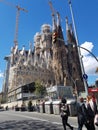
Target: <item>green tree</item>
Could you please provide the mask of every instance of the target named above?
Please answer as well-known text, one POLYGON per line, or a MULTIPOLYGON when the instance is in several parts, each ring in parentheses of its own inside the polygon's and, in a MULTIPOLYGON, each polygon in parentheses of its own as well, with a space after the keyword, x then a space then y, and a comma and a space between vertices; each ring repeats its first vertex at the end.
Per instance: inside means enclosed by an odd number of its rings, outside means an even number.
POLYGON ((39 97, 44 97, 46 94, 46 89, 41 83, 38 79, 35 83, 35 89, 36 87, 35 92, 35 94, 39 97))

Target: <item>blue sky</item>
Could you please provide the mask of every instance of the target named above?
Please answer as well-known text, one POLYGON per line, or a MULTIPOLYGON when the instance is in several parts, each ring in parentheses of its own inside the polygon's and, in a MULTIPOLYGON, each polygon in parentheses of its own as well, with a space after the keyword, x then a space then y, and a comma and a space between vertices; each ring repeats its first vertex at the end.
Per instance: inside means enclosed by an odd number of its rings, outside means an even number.
MULTIPOLYGON (((15 33, 16 17, 16 11, 17 9, 13 6, 11 5, 19 5, 29 11, 26 13, 22 11, 20 11, 19 23, 18 34, 18 40, 19 48, 21 49, 24 44, 26 49, 30 48, 29 47, 29 42, 31 41, 33 45, 33 39, 36 32, 40 32, 41 30, 41 25, 45 24, 46 23, 52 25, 51 12, 48 2, 48 0, 6 0, 6 2, 3 1, 5 0, 0 0, 0 91, 2 88, 3 77, 2 76, 5 70, 6 64, 5 60, 4 59, 5 56, 10 54, 11 47, 14 46, 14 37, 15 33), (6 4, 7 1, 10 4, 6 4)), ((72 4, 74 16, 77 32, 79 43, 79 45, 81 45, 89 50, 98 58, 98 0, 72 0, 72 4)), ((82 54, 84 55, 83 59, 85 70, 88 76, 88 83, 90 84, 94 84, 95 80, 98 78, 98 74, 95 74, 95 70, 98 66, 98 62, 88 53, 83 51, 82 49, 82 54)), ((65 24, 65 17, 68 16, 69 22, 72 22, 71 17, 69 6, 67 0, 51 0, 55 10, 59 12, 61 16, 61 23, 63 30, 65 39, 66 41, 65 24)))

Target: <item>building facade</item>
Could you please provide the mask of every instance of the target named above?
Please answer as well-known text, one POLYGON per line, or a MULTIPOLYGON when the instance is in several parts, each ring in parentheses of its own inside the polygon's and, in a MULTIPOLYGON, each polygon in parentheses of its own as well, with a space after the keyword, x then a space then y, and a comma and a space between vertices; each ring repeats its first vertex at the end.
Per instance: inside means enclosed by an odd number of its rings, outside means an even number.
POLYGON ((35 82, 36 80, 40 80, 42 84, 46 87, 49 87, 55 85, 72 86, 74 91, 76 88, 78 92, 80 92, 84 91, 84 86, 82 76, 81 68, 79 60, 79 57, 77 49, 76 42, 73 31, 72 27, 68 22, 68 18, 66 18, 66 30, 67 40, 65 43, 64 39, 62 29, 60 22, 60 16, 58 12, 57 17, 57 22, 53 16, 53 20, 52 29, 50 25, 46 24, 42 25, 41 30, 41 32, 36 33, 34 37, 34 46, 33 48, 31 43, 29 49, 30 50, 26 50, 24 46, 23 46, 22 50, 18 49, 18 44, 15 44, 11 49, 11 53, 9 57, 7 60, 8 64, 10 63, 9 67, 7 69, 7 73, 8 77, 7 77, 5 82, 7 82, 6 86, 5 86, 3 90, 4 92, 6 87, 8 91, 8 101, 13 101, 22 99, 23 97, 27 97, 26 93, 23 93, 22 88, 22 87, 35 82), (56 42, 54 43, 52 39, 52 35, 54 31, 58 33, 58 38, 56 42))

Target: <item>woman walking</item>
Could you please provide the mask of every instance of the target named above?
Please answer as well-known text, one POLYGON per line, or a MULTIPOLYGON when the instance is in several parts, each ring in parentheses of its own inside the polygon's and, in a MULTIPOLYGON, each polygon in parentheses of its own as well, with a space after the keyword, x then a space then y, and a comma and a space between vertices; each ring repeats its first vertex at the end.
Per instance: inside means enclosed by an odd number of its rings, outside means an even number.
POLYGON ((69 107, 68 107, 66 99, 62 99, 61 110, 61 114, 62 122, 64 130, 66 130, 66 126, 67 126, 72 130, 73 130, 73 128, 68 122, 69 111, 69 107))

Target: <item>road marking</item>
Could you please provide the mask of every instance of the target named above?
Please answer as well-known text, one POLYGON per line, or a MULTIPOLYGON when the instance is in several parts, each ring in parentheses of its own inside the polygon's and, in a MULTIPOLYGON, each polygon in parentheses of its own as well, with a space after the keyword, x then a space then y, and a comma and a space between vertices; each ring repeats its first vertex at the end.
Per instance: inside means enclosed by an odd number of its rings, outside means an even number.
MULTIPOLYGON (((27 116, 16 113, 18 114, 16 114, 10 113, 12 114, 7 113, 3 113, 3 114, 8 115, 17 116, 18 117, 22 117, 35 120, 43 121, 48 122, 53 124, 62 125, 62 123, 56 122, 51 122, 51 121, 39 118, 27 116)), ((75 128, 79 128, 77 126, 73 125, 71 125, 75 128)))
POLYGON ((4 113, 5 114, 14 116, 27 118, 30 119, 38 120, 42 121, 49 122, 53 124, 60 124, 61 126, 62 123, 55 122, 51 122, 47 120, 39 118, 33 117, 23 115, 19 114, 21 115, 17 114, 14 114, 10 113, 12 114, 4 113))
POLYGON ((17 114, 14 114, 10 113, 12 114, 4 113, 5 114, 15 116, 20 117, 24 117, 30 119, 40 120, 43 121, 48 121, 44 119, 38 119, 40 118, 32 117, 23 115, 19 114, 21 115, 17 114))

